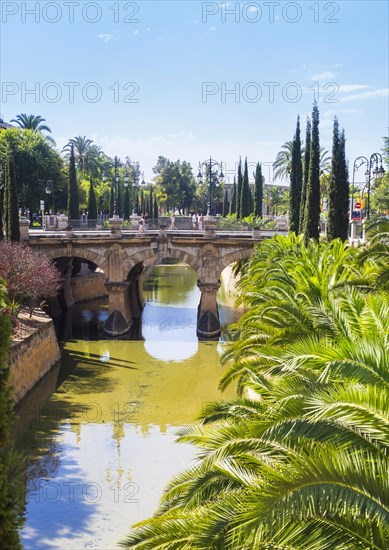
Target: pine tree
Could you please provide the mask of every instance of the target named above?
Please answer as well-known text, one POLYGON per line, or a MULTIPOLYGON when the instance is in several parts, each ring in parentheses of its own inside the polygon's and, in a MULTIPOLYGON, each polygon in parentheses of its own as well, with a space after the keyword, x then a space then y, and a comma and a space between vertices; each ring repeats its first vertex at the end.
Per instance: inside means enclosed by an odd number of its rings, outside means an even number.
POLYGON ((300 121, 299 115, 297 121, 296 130, 293 141, 291 164, 289 200, 289 230, 299 234, 299 221, 301 200, 302 184, 303 177, 301 155, 300 121))
POLYGON ((236 214, 238 220, 240 218, 241 210, 241 196, 243 180, 242 171, 242 166, 241 159, 240 157, 238 168, 238 181, 237 185, 236 202, 236 214))
POLYGON ((74 151, 74 147, 72 144, 71 148, 69 162, 69 172, 68 195, 68 216, 70 220, 79 220, 79 199, 77 178, 75 160, 74 151))
POLYGON ((222 216, 225 217, 228 215, 229 211, 230 204, 229 203, 227 189, 224 189, 223 204, 223 211, 222 216))
POLYGON ((237 200, 237 192, 236 177, 234 177, 234 181, 231 193, 230 202, 230 214, 236 214, 237 200))
POLYGON ((244 173, 242 185, 241 189, 240 212, 240 218, 244 218, 250 215, 250 200, 249 196, 250 190, 249 186, 248 171, 247 158, 246 156, 244 168, 244 173))
POLYGON ((261 164, 257 161, 255 176, 254 199, 254 212, 255 216, 262 218, 263 206, 263 188, 262 173, 261 164))
POLYGON ((313 106, 312 117, 312 134, 310 150, 309 169, 309 174, 304 219, 304 228, 305 242, 308 244, 310 238, 319 239, 320 205, 320 152, 319 129, 319 112, 316 101, 313 106))
POLYGON ((328 240, 339 238, 346 240, 348 236, 348 230, 349 218, 348 214, 349 208, 349 191, 348 172, 345 151, 345 137, 344 130, 340 133, 337 117, 334 118, 331 169, 331 175, 329 185, 329 194, 327 232, 327 236, 328 240))
POLYGON ((4 195, 5 199, 4 210, 6 214, 5 219, 5 227, 6 239, 10 241, 19 241, 20 239, 19 214, 15 175, 14 170, 13 159, 11 153, 8 152, 6 162, 5 186, 4 195))
POLYGON ((299 223, 299 233, 303 233, 304 229, 304 225, 305 209, 307 189, 308 185, 309 171, 310 147, 311 141, 311 122, 308 116, 307 118, 306 129, 306 134, 304 154, 304 159, 303 182, 302 187, 300 208, 299 223))
POLYGON ((90 183, 88 197, 88 220, 97 220, 97 204, 95 192, 93 184, 93 180, 91 176, 90 178, 90 183))

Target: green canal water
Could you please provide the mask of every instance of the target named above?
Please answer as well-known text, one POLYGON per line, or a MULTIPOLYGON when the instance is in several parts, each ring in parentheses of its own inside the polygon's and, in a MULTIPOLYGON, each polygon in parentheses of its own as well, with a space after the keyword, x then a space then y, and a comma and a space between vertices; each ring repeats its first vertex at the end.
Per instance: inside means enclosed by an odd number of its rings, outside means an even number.
MULTIPOLYGON (((194 270, 185 265, 167 265, 158 267, 144 285, 146 305, 134 340, 105 340, 102 328, 108 311, 105 301, 96 301, 74 307, 63 321, 61 328, 64 340, 61 365, 49 373, 24 401, 17 411, 19 420, 16 428, 19 445, 27 457, 27 494, 26 519, 22 534, 22 542, 26 550, 97 548, 102 549, 117 548, 133 524, 149 516, 155 511, 166 484, 174 475, 191 464, 196 456, 192 446, 175 443, 177 428, 195 422, 204 405, 222 396, 216 387, 223 371, 219 361, 227 326, 236 320, 239 315, 226 296, 218 296, 223 333, 220 342, 198 342, 196 335, 196 319, 199 297, 194 270)), ((223 397, 234 395, 231 388, 223 397)))

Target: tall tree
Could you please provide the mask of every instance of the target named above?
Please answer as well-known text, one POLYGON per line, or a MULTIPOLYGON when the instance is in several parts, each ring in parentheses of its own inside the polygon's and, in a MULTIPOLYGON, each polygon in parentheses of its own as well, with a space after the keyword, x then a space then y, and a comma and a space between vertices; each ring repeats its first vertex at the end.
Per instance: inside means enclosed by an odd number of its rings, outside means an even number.
POLYGON ((262 171, 261 164, 257 161, 255 176, 254 199, 254 212, 257 217, 262 217, 263 213, 263 190, 262 171))
POLYGON ((237 189, 236 178, 234 175, 234 181, 231 193, 230 202, 230 214, 236 214, 237 210, 236 211, 237 205, 237 189))
POLYGON ((153 218, 154 220, 158 220, 158 216, 159 216, 157 200, 156 196, 154 196, 154 203, 153 214, 153 218))
POLYGON ((308 243, 310 238, 319 239, 320 205, 320 151, 319 128, 319 111, 316 101, 313 106, 312 117, 312 136, 310 150, 309 171, 309 175, 306 200, 304 219, 304 225, 303 232, 305 236, 305 242, 308 243))
POLYGON ((299 224, 300 210, 302 186, 303 174, 302 166, 301 149, 300 126, 300 119, 298 115, 296 129, 293 141, 292 152, 292 156, 290 178, 290 191, 289 195, 290 199, 289 206, 289 230, 299 234, 299 224))
POLYGON ((130 201, 129 188, 127 184, 125 188, 124 203, 124 207, 123 216, 125 220, 128 220, 130 216, 130 201))
POLYGON ((12 154, 9 151, 6 160, 6 170, 5 179, 4 200, 5 224, 5 231, 6 239, 10 241, 20 241, 20 236, 19 217, 18 200, 14 168, 14 163, 12 154))
POLYGON ((88 219, 91 220, 97 220, 97 204, 95 192, 93 184, 93 179, 91 176, 90 181, 90 183, 88 197, 88 219))
POLYGON ((11 120, 11 122, 16 122, 21 129, 28 129, 34 131, 32 132, 40 133, 44 136, 45 139, 55 146, 55 140, 50 136, 46 136, 41 132, 47 132, 51 133, 51 129, 46 125, 41 123, 47 121, 39 115, 28 115, 24 113, 23 114, 17 115, 16 118, 11 120))
POLYGON ((334 120, 333 134, 331 173, 329 180, 329 197, 328 208, 327 235, 328 240, 339 238, 346 240, 348 236, 349 212, 349 191, 348 172, 345 154, 345 140, 344 129, 340 134, 338 120, 336 116, 334 120))
POLYGON ((68 143, 63 147, 63 151, 71 151, 73 147, 73 154, 77 163, 79 169, 84 171, 85 165, 85 160, 88 154, 88 150, 89 150, 94 140, 87 139, 86 136, 76 136, 68 141, 68 143))
POLYGON ((275 162, 273 163, 274 175, 274 179, 289 179, 291 170, 292 153, 293 141, 288 141, 282 145, 281 149, 278 153, 275 162))
POLYGON ((223 214, 222 212, 223 217, 226 217, 228 215, 229 211, 230 204, 229 203, 227 189, 224 190, 223 203, 223 214))
POLYGON ((251 211, 250 210, 250 190, 249 185, 248 170, 247 157, 245 157, 244 172, 241 190, 240 211, 240 218, 244 218, 250 215, 251 211))
POLYGON ((69 173, 68 196, 68 215, 70 220, 79 220, 79 198, 77 177, 76 170, 74 151, 73 144, 70 149, 69 166, 69 173))
POLYGON ((309 117, 307 117, 306 128, 306 135, 304 153, 303 183, 302 186, 299 221, 299 233, 303 233, 304 224, 305 208, 307 191, 309 174, 310 145, 311 143, 311 122, 309 117))
POLYGON ((242 171, 242 167, 241 158, 239 159, 238 170, 238 180, 237 184, 236 203, 236 214, 238 220, 240 218, 241 210, 241 197, 243 181, 242 171))

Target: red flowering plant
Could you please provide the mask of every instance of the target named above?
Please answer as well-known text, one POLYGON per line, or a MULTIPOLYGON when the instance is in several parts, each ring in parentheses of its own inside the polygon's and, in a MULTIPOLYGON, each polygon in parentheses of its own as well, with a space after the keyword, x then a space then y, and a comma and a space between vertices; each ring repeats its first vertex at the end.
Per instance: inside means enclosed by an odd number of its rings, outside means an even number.
POLYGON ((56 296, 62 284, 62 278, 61 274, 54 265, 52 261, 46 258, 39 257, 29 246, 21 243, 15 242, 2 241, 0 244, 0 276, 6 283, 8 296, 16 304, 27 307, 31 316, 34 310, 40 303, 42 299, 48 298, 56 296))

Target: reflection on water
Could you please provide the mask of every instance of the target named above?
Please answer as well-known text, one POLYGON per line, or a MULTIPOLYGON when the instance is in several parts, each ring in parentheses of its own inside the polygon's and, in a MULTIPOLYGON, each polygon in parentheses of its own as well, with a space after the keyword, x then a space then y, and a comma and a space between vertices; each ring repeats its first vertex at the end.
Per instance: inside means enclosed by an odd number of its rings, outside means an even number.
MULTIPOLYGON (((169 479, 188 465, 195 455, 192 446, 174 444, 177 427, 194 422, 206 403, 220 397, 217 386, 222 371, 219 365, 220 345, 216 342, 198 342, 196 336, 196 319, 199 296, 194 272, 185 266, 159 266, 145 284, 146 305, 138 331, 138 340, 105 340, 102 331, 102 322, 106 315, 106 303, 98 301, 74 308, 63 327, 66 341, 63 346, 63 358, 60 371, 53 371, 19 407, 20 424, 30 425, 21 438, 21 446, 28 456, 28 490, 26 524, 22 534, 24 547, 33 550, 75 548, 117 548, 117 544, 128 532, 130 525, 152 514, 169 479), (56 383, 59 387, 47 402, 56 383)), ((220 307, 221 318, 226 325, 234 321, 238 315, 231 307, 220 307)), ((225 397, 232 395, 232 388, 225 397)))

